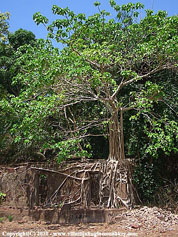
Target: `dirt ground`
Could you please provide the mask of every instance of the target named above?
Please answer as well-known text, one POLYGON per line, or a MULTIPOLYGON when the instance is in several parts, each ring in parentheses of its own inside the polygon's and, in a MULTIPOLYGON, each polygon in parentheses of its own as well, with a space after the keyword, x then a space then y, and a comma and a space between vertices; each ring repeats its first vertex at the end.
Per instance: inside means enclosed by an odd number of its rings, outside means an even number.
POLYGON ((156 207, 150 207, 144 206, 130 210, 126 210, 117 215, 110 219, 109 223, 101 223, 77 224, 73 225, 65 224, 52 224, 45 222, 41 220, 36 222, 31 220, 29 216, 25 212, 20 216, 19 212, 15 209, 10 208, 6 210, 6 207, 1 206, 0 211, 1 216, 0 219, 0 236, 14 236, 18 237, 25 236, 43 236, 41 237, 50 236, 70 236, 74 237, 87 236, 97 237, 102 236, 119 236, 123 237, 132 236, 139 236, 143 237, 147 236, 154 237, 171 237, 178 236, 178 215, 166 210, 156 207))
POLYGON ((171 230, 163 231, 159 231, 154 228, 151 230, 146 230, 132 226, 130 229, 127 229, 126 226, 121 226, 119 223, 115 224, 110 224, 106 223, 102 224, 86 224, 70 225, 66 225, 50 224, 39 222, 34 223, 29 221, 30 222, 20 221, 19 222, 11 221, 13 222, 5 221, 0 224, 0 230, 1 236, 19 236, 17 237, 24 236, 91 236, 95 237, 102 236, 120 236, 124 237, 129 236, 145 236, 156 237, 160 236, 167 237, 171 237, 178 236, 178 225, 172 226, 171 230))

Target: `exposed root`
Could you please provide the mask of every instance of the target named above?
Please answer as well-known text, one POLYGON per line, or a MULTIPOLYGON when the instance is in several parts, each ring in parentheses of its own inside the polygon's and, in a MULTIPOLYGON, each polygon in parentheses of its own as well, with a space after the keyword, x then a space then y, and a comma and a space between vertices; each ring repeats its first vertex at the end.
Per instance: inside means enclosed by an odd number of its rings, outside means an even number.
POLYGON ((51 205, 52 206, 57 203, 60 196, 61 203, 64 205, 78 205, 84 208, 88 208, 93 202, 91 194, 96 187, 92 187, 92 177, 98 177, 98 190, 96 190, 98 197, 98 203, 94 204, 100 207, 115 208, 122 206, 124 206, 128 208, 132 206, 134 200, 132 188, 131 175, 128 166, 125 162, 121 162, 114 159, 107 159, 109 160, 99 162, 91 163, 71 164, 71 166, 64 169, 59 172, 54 170, 31 167, 31 169, 40 172, 51 172, 58 175, 64 177, 63 180, 59 186, 48 199, 44 205, 47 206, 51 205), (68 188, 68 184, 72 188, 68 196, 62 195, 68 188), (65 197, 62 200, 62 196, 65 197))
POLYGON ((109 208, 118 208, 118 207, 123 205, 127 207, 128 208, 130 207, 132 203, 131 194, 132 191, 130 187, 129 178, 130 173, 128 172, 128 168, 126 164, 122 164, 117 161, 113 159, 110 159, 103 164, 102 171, 102 177, 100 181, 100 205, 105 206, 109 208))

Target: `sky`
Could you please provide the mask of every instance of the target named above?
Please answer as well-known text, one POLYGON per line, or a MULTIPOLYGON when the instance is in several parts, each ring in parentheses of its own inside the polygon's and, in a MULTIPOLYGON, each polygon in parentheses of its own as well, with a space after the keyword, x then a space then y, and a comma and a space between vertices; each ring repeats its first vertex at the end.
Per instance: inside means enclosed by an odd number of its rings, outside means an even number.
MULTIPOLYGON (((11 24, 9 28, 10 32, 14 32, 20 28, 31 31, 35 34, 37 38, 46 38, 47 32, 43 25, 37 26, 33 20, 33 13, 40 12, 48 18, 51 22, 55 19, 52 13, 51 9, 53 5, 57 5, 61 7, 68 7, 76 13, 85 13, 86 15, 90 15, 96 12, 96 7, 92 4, 97 0, 0 0, 0 12, 4 12, 8 11, 11 15, 9 24, 11 24)), ((132 3, 140 2, 144 4, 146 9, 152 9, 156 12, 159 10, 166 10, 170 16, 178 14, 178 0, 116 0, 116 3, 120 5, 125 4, 129 2, 134 2, 132 3)), ((101 4, 101 8, 106 10, 110 10, 109 4, 109 0, 98 0, 101 4)))

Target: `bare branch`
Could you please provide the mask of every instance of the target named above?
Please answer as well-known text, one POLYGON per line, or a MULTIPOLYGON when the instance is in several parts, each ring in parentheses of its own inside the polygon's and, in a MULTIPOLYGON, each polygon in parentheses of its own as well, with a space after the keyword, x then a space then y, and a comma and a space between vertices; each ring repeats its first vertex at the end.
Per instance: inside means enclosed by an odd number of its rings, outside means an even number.
MULTIPOLYGON (((97 63, 92 61, 88 58, 85 57, 84 60, 91 64, 93 66, 98 69, 101 69, 100 64, 97 63)), ((79 56, 83 58, 83 55, 78 51, 74 48, 73 49, 72 44, 71 46, 73 51, 79 55, 79 56)))
POLYGON ((138 75, 138 76, 131 79, 127 81, 127 80, 121 82, 118 87, 116 91, 115 91, 111 97, 113 99, 118 93, 122 88, 122 87, 130 84, 134 82, 134 81, 141 80, 152 75, 153 74, 160 71, 160 70, 171 69, 175 67, 173 66, 165 65, 160 67, 158 67, 146 74, 142 75, 138 75))
POLYGON ((116 91, 115 91, 111 97, 112 100, 119 92, 124 85, 124 84, 125 83, 121 82, 118 87, 116 91))

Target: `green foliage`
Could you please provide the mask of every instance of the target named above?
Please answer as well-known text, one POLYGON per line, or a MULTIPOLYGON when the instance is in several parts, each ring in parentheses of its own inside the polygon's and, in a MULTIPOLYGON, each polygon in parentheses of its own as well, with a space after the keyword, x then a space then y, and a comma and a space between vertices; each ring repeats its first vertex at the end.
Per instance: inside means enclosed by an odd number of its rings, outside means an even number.
POLYGON ((135 168, 133 177, 134 183, 137 188, 138 193, 140 198, 143 202, 153 202, 154 198, 154 196, 160 186, 162 181, 159 176, 160 172, 159 171, 159 165, 154 161, 155 162, 150 162, 148 158, 149 157, 142 157, 138 162, 136 169, 135 168))
POLYGON ((35 21, 38 26, 40 23, 47 24, 48 23, 48 19, 46 17, 42 16, 40 12, 38 12, 34 14, 34 18, 37 19, 35 21))
POLYGON ((8 42, 5 43, 7 44, 0 44, 0 84, 4 89, 6 91, 11 94, 16 95, 14 96, 18 95, 21 87, 19 84, 15 86, 16 85, 12 85, 12 78, 17 75, 20 70, 20 64, 16 63, 18 55, 16 52, 19 47, 25 45, 34 45, 35 43, 35 36, 32 32, 21 29, 18 29, 14 34, 10 33, 8 35, 8 42))
POLYGON ((147 130, 147 127, 145 132, 150 140, 148 147, 147 147, 145 152, 150 154, 155 157, 158 157, 159 153, 159 150, 162 150, 166 155, 170 155, 170 154, 173 150, 175 153, 178 152, 178 147, 176 147, 176 145, 178 141, 178 125, 176 121, 171 121, 167 119, 166 117, 159 120, 160 121, 153 122, 152 130, 150 131, 147 130))
POLYGON ((40 179, 46 180, 47 178, 48 177, 44 174, 40 174, 40 179))
MULTIPOLYGON (((154 97, 152 97, 151 109, 149 113, 146 113, 143 109, 141 114, 136 111, 130 111, 129 114, 125 115, 125 124, 127 124, 124 131, 126 143, 125 145, 127 154, 131 157, 135 157, 136 167, 134 176, 134 180, 141 200, 145 202, 151 202, 158 205, 157 198, 159 191, 163 189, 165 179, 172 182, 178 178, 176 169, 178 144, 176 139, 178 126, 177 123, 177 99, 176 95, 178 92, 176 73, 172 73, 162 72, 153 79, 151 85, 149 81, 149 86, 145 92, 150 92, 150 85, 155 89, 154 83, 159 80, 159 93, 153 93, 154 97)), ((150 97, 150 93, 146 93, 146 97, 150 97)))
POLYGON ((82 147, 77 145, 81 143, 81 141, 77 139, 69 139, 65 141, 61 141, 56 143, 50 148, 59 150, 58 153, 58 159, 57 159, 59 163, 67 158, 88 157, 88 158, 91 157, 91 154, 87 152, 88 151, 80 148, 82 147))
MULTIPOLYGON (((0 44, 0 93, 1 91, 0 100, 0 105, 1 109, 0 118, 1 122, 0 123, 0 151, 3 157, 9 157, 14 155, 14 140, 11 135, 10 130, 17 121, 18 115, 14 108, 11 102, 11 98, 12 99, 19 95, 22 86, 20 82, 16 84, 12 84, 12 78, 16 76, 20 71, 21 64, 18 64, 18 56, 17 49, 23 45, 35 45, 35 37, 33 33, 25 30, 19 29, 13 34, 8 32, 8 41, 0 44)), ((25 51, 22 52, 25 53, 25 51)))
POLYGON ((34 45, 36 41, 36 38, 34 34, 30 31, 24 30, 25 29, 20 29, 16 31, 14 32, 16 33, 9 33, 8 35, 8 39, 10 44, 13 48, 13 49, 17 50, 20 46, 22 46, 26 44, 30 45, 34 45))
POLYGON ((4 13, 0 12, 0 43, 5 42, 7 39, 8 29, 9 25, 8 21, 10 16, 9 12, 4 13))
POLYGON ((96 6, 100 6, 101 4, 101 3, 97 1, 93 4, 96 6))
POLYGON ((0 204, 2 204, 2 203, 5 199, 6 198, 6 194, 1 192, 0 193, 0 204))
POLYGON ((12 215, 8 215, 8 217, 7 217, 10 223, 11 222, 13 221, 13 216, 12 215))

